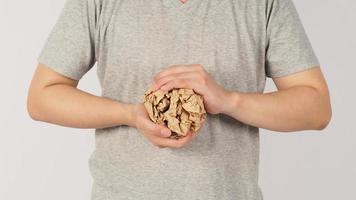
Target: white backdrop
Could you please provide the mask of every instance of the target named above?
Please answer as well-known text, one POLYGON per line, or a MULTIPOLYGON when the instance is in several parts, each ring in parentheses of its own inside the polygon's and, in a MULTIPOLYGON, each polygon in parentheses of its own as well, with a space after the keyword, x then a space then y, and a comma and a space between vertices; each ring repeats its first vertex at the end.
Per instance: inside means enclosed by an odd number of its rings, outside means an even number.
MULTIPOLYGON (((34 0, 0 0, 0 53, 2 74, 0 88, 1 93, 0 116, 0 200, 20 200, 24 199, 35 200, 68 200, 89 199, 92 181, 88 167, 88 159, 94 148, 94 130, 73 129, 32 121, 27 114, 26 107, 27 90, 36 65, 36 59, 64 4, 64 0, 34 0)), ((294 0, 307 32, 320 61, 331 91, 333 108, 333 120, 323 132, 309 131, 294 133, 279 133, 261 130, 260 182, 265 200, 336 200, 356 200, 356 145, 355 110, 356 96, 355 91, 356 23, 356 0, 294 0)), ((98 95, 100 91, 94 68, 80 82, 80 88, 98 95)), ((269 80, 266 91, 274 90, 273 83, 269 80)))

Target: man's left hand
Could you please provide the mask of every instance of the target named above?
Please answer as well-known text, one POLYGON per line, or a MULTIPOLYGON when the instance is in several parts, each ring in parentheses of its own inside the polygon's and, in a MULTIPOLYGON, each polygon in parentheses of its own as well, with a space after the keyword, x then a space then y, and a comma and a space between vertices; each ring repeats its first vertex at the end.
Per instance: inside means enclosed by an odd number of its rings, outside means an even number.
POLYGON ((205 109, 208 113, 213 114, 223 113, 229 109, 230 109, 231 105, 229 105, 233 102, 233 92, 228 91, 218 84, 209 73, 205 70, 203 66, 199 64, 194 64, 190 65, 174 65, 164 69, 160 72, 154 77, 154 81, 151 87, 154 91, 159 89, 164 91, 168 91, 174 88, 188 88, 192 89, 197 93, 203 96, 205 109))

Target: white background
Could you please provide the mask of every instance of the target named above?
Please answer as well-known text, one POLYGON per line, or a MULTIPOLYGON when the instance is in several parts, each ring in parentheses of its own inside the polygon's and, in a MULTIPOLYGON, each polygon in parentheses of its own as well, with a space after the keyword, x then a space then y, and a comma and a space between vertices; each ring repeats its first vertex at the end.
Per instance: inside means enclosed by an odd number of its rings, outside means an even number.
MULTIPOLYGON (((0 0, 0 50, 1 64, 0 137, 0 200, 64 200, 90 199, 92 179, 88 167, 88 159, 94 148, 94 130, 85 130, 73 129, 32 121, 27 114, 26 107, 27 90, 36 65, 36 59, 64 4, 64 0, 0 0)), ((312 44, 320 61, 331 91, 333 111, 333 120, 323 132, 309 131, 294 133, 279 133, 261 130, 260 182, 265 200, 356 200, 356 146, 355 109, 356 97, 355 93, 356 27, 356 0, 294 0, 312 44)), ((98 95, 100 91, 94 68, 80 81, 80 88, 98 95)), ((269 80, 266 91, 274 90, 273 83, 269 80)))

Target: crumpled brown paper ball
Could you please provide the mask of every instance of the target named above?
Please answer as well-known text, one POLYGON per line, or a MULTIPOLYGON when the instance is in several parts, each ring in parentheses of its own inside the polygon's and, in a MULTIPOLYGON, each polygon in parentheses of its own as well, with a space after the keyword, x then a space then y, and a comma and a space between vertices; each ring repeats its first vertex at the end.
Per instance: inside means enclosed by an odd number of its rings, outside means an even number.
POLYGON ((144 98, 144 105, 148 113, 151 120, 156 123, 167 126, 172 132, 171 138, 177 139, 186 136, 186 135, 190 129, 194 133, 201 127, 203 122, 206 118, 206 113, 203 102, 203 97, 195 92, 191 89, 173 89, 169 91, 156 90, 156 91, 149 90, 145 93, 144 98))

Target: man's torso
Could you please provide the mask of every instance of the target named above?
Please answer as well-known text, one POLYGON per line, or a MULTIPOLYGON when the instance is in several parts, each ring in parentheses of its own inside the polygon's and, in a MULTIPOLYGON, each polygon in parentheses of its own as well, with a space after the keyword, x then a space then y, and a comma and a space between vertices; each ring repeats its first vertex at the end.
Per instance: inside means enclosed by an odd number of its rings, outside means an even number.
MULTIPOLYGON (((266 4, 264 0, 189 0, 184 5, 178 0, 105 0, 100 2, 95 11, 97 16, 95 38, 96 58, 98 62, 98 75, 104 97, 131 103, 142 103, 142 96, 149 86, 155 74, 171 65, 200 63, 212 75, 217 82, 227 89, 245 92, 262 92, 265 84, 265 72, 266 4)), ((96 149, 90 159, 90 168, 94 179, 93 199, 221 199, 258 200, 262 199, 258 183, 259 136, 257 127, 249 126, 227 116, 209 114, 205 123, 195 139, 182 149, 158 148, 149 143, 137 130, 131 127, 121 126, 96 130, 96 149)))

